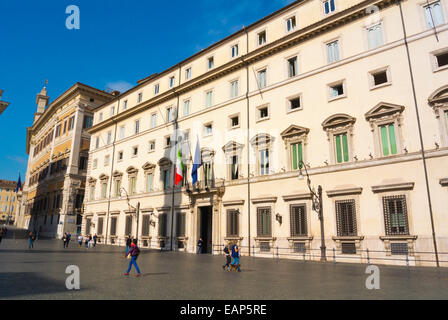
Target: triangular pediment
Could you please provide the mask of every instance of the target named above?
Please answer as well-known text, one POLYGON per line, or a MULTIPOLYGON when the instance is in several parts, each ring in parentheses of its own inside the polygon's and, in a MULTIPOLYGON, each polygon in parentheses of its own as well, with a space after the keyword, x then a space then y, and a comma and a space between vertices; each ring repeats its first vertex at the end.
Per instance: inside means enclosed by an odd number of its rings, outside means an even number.
POLYGON ((344 126, 351 124, 351 125, 355 123, 356 122, 356 118, 346 114, 336 114, 327 118, 322 124, 323 128, 325 129, 337 127, 344 126))
POLYGON ((222 147, 222 149, 225 153, 228 152, 229 152, 242 149, 244 146, 244 145, 239 143, 235 141, 230 141, 222 147))
POLYGON ((281 136, 283 139, 292 137, 297 136, 305 135, 309 133, 310 129, 295 125, 292 125, 289 127, 281 133, 281 136))
POLYGON ((404 106, 393 104, 382 102, 378 104, 365 114, 366 121, 367 120, 369 120, 373 118, 378 118, 403 112, 405 108, 404 106))
POLYGON ((436 103, 444 103, 448 102, 448 85, 447 85, 445 86, 444 86, 435 91, 428 99, 428 101, 430 105, 434 105, 436 103))

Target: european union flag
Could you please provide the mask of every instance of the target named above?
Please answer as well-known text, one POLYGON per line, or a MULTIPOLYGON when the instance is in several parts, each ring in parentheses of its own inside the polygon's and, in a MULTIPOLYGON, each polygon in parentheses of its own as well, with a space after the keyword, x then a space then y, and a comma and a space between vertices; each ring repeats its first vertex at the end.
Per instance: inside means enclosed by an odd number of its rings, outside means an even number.
POLYGON ((195 154, 193 162, 192 173, 192 184, 194 185, 198 180, 198 170, 202 165, 202 160, 199 143, 199 138, 198 138, 196 147, 195 154))
POLYGON ((19 176, 17 184, 15 191, 17 193, 19 190, 22 191, 22 186, 20 174, 19 172, 19 176))

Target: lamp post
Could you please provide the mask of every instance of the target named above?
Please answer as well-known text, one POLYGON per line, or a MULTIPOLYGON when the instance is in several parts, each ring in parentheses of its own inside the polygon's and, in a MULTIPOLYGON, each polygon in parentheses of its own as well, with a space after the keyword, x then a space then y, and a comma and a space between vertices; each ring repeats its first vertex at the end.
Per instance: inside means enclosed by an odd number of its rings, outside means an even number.
POLYGON ((312 194, 312 209, 317 212, 320 221, 321 237, 321 261, 327 261, 326 256, 325 236, 324 231, 324 219, 323 215, 322 194, 322 186, 319 184, 318 189, 317 195, 313 188, 311 188, 311 181, 305 164, 300 160, 299 167, 300 171, 299 172, 299 181, 304 179, 302 172, 302 168, 304 166, 307 177, 307 184, 311 194, 312 194))
POLYGON ((121 187, 120 190, 120 195, 121 197, 121 192, 124 191, 126 195, 127 202, 129 207, 135 210, 136 218, 136 238, 138 244, 138 240, 139 222, 139 216, 140 206, 140 202, 137 202, 137 206, 135 207, 133 207, 130 203, 129 197, 127 192, 125 188, 121 187))

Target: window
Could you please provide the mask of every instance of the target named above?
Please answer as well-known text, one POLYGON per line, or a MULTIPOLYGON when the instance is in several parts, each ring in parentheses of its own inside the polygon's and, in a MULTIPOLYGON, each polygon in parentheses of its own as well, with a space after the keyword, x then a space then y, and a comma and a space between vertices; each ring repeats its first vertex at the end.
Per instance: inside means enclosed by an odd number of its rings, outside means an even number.
POLYGON ((175 77, 173 76, 172 75, 169 79, 169 86, 170 88, 174 87, 175 81, 175 77))
POLYGON ((101 197, 102 199, 106 199, 107 183, 102 183, 101 186, 101 197))
POLYGON ((340 60, 339 47, 339 42, 337 39, 336 41, 328 43, 326 46, 327 46, 327 59, 328 63, 333 63, 340 60))
POLYGON ((110 157, 111 156, 107 155, 106 154, 104 162, 104 166, 108 166, 110 163, 110 157))
POLYGON ((116 236, 117 226, 117 219, 119 218, 115 217, 112 217, 111 220, 111 227, 110 232, 111 236, 116 236))
POLYGON ((90 201, 94 201, 95 199, 95 186, 93 183, 90 187, 90 201))
POLYGON ((138 103, 142 102, 142 92, 141 92, 139 93, 138 94, 138 103))
POLYGON ((231 158, 230 175, 231 180, 238 180, 239 178, 239 166, 238 155, 232 155, 231 158))
POLYGON ((407 213, 406 198, 403 194, 399 196, 395 196, 383 197, 383 211, 384 211, 386 235, 408 235, 409 233, 408 218, 407 213))
POLYGON ((207 60, 207 65, 209 70, 213 68, 214 66, 214 57, 209 57, 207 60))
POLYGON ((129 180, 130 188, 129 187, 130 191, 131 196, 132 195, 136 194, 136 178, 135 176, 131 176, 129 180))
POLYGON ((192 69, 191 67, 185 70, 185 80, 187 80, 191 79, 192 75, 192 69))
POLYGON ((343 97, 345 96, 344 83, 342 82, 340 83, 334 84, 329 86, 330 94, 330 100, 341 97, 343 97))
POLYGON ((237 210, 231 209, 233 210, 227 210, 227 237, 234 237, 239 236, 239 211, 237 210))
POLYGON ((213 92, 212 90, 207 92, 206 93, 206 102, 205 104, 207 108, 212 106, 213 102, 213 92))
POLYGON ((96 137, 96 144, 95 145, 97 150, 99 148, 100 138, 101 137, 96 137))
POLYGON ((368 42, 369 49, 373 49, 383 45, 383 37, 382 26, 381 24, 377 24, 377 25, 367 28, 368 42))
POLYGON ((326 0, 328 1, 324 1, 324 11, 326 15, 331 13, 335 11, 335 0, 326 0))
POLYGON ((150 215, 148 214, 146 214, 142 216, 142 228, 141 235, 144 236, 149 236, 150 222, 150 215))
POLYGON ((291 237, 304 236, 308 235, 307 234, 307 225, 306 210, 306 206, 304 205, 291 205, 290 208, 290 229, 291 237))
POLYGON ((260 175, 268 175, 269 173, 269 149, 259 150, 259 171, 260 175))
POLYGON ((288 77, 294 77, 298 75, 298 61, 297 57, 293 57, 293 58, 288 59, 288 77))
POLYGON ((232 58, 234 58, 238 56, 239 54, 239 47, 237 43, 235 46, 234 44, 231 48, 231 54, 232 58))
POLYGON ((125 226, 125 235, 131 235, 132 231, 132 229, 133 219, 131 215, 126 215, 125 226))
POLYGON ((298 97, 290 98, 288 101, 288 111, 292 111, 301 109, 301 98, 299 95, 298 97))
POLYGON ((183 114, 184 116, 188 116, 190 113, 190 100, 185 100, 184 103, 183 114))
POLYGON ((209 136, 213 134, 213 128, 212 124, 205 124, 204 127, 204 136, 209 136))
POLYGON ((169 122, 173 121, 173 109, 172 107, 168 107, 166 110, 166 116, 167 122, 169 122))
POLYGON ((74 126, 74 123, 75 117, 73 116, 69 118, 68 128, 68 132, 69 131, 73 130, 74 126))
POLYGON ((138 134, 139 132, 140 125, 140 121, 138 120, 136 121, 135 122, 135 134, 138 134))
POLYGON ((96 169, 97 167, 98 160, 96 159, 94 159, 93 162, 93 169, 96 169))
POLYGON ((189 130, 188 130, 184 132, 183 136, 183 140, 184 142, 188 142, 189 140, 189 130))
POLYGON ((121 177, 115 180, 115 195, 116 197, 120 197, 121 195, 121 177))
POLYGON ((159 236, 162 237, 166 237, 167 233, 167 215, 165 212, 164 214, 160 214, 158 217, 159 225, 159 236))
POLYGON ((209 187, 211 184, 213 175, 212 174, 212 161, 211 159, 209 160, 204 162, 203 166, 204 182, 206 187, 209 187))
POLYGON ((155 140, 151 141, 149 143, 149 152, 151 152, 155 151, 155 140))
POLYGON ((98 219, 97 232, 98 235, 102 235, 103 233, 104 218, 103 217, 99 217, 98 219))
POLYGON ((138 156, 138 147, 133 147, 132 150, 132 156, 134 157, 138 156))
POLYGON ((125 137, 125 127, 123 126, 121 127, 120 128, 120 140, 124 139, 125 137))
POLYGON ((258 114, 257 116, 258 120, 262 120, 270 118, 269 117, 269 110, 268 106, 258 107, 258 114))
POLYGON ((292 160, 291 158, 292 168, 294 170, 299 170, 303 161, 303 144, 302 142, 298 142, 296 143, 292 143, 291 146, 291 154, 292 160))
POLYGON ((230 82, 230 95, 231 99, 236 98, 238 95, 238 84, 239 84, 238 80, 237 80, 230 82))
POLYGON ((168 136, 166 137, 165 138, 165 146, 166 148, 171 146, 171 138, 172 137, 168 136))
POLYGON ((259 89, 265 88, 267 85, 267 70, 265 69, 258 71, 257 75, 258 85, 259 89))
POLYGON ((99 115, 99 121, 100 123, 103 119, 103 115, 102 111, 99 115))
POLYGON ((427 5, 423 6, 423 7, 425 11, 426 24, 428 28, 433 28, 440 25, 444 23, 443 12, 441 1, 436 1, 427 5))
POLYGON ((107 134, 107 144, 109 145, 111 142, 112 133, 110 130, 107 134))
POLYGON ((110 117, 113 117, 115 113, 115 108, 113 105, 110 110, 110 117))
POLYGON ((230 119, 230 127, 233 128, 239 127, 240 123, 239 122, 239 116, 237 115, 233 116, 231 116, 230 119))
POLYGON ((258 208, 257 211, 257 233, 258 237, 271 237, 271 208, 258 208))
POLYGON ((59 137, 61 134, 61 124, 59 124, 58 126, 57 124, 56 131, 56 135, 55 133, 56 137, 59 137))
POLYGON ((65 134, 67 130, 67 121, 68 120, 64 121, 63 128, 63 134, 65 134))
POLYGON ((389 82, 388 70, 386 69, 387 70, 383 70, 370 73, 371 81, 371 87, 372 89, 385 84, 388 84, 389 82))
POLYGON ((164 186, 164 189, 166 189, 170 188, 171 183, 170 176, 170 170, 168 169, 164 169, 162 173, 164 186))
POLYGON ((118 161, 122 161, 123 159, 123 155, 124 155, 123 151, 119 151, 118 154, 118 161))
POLYGON ((79 165, 79 169, 81 170, 85 170, 87 169, 88 157, 84 156, 80 156, 79 165))
POLYGON ((263 31, 257 34, 257 42, 259 46, 263 45, 267 42, 267 38, 266 31, 263 31))
POLYGON ((381 137, 381 145, 382 155, 385 156, 393 155, 397 154, 397 144, 395 132, 395 127, 393 123, 389 124, 380 126, 379 129, 381 137))
POLYGON ((123 110, 126 110, 127 108, 128 100, 125 100, 123 103, 123 110))
POLYGON ((350 162, 348 161, 350 160, 349 153, 348 140, 347 133, 344 133, 340 134, 334 135, 334 140, 336 155, 336 163, 350 162))
POLYGON ((336 212, 337 232, 338 236, 357 236, 356 212, 355 205, 355 200, 344 200, 342 201, 336 201, 335 204, 336 208, 336 212))
POLYGON ((152 114, 151 117, 151 128, 155 128, 157 124, 157 114, 152 114))
POLYGON ((153 174, 151 173, 146 175, 146 192, 150 192, 153 191, 153 174))
POLYGON ((155 95, 159 94, 159 90, 160 88, 159 84, 155 84, 154 87, 154 93, 155 95))
POLYGON ((437 71, 437 70, 442 68, 444 69, 448 67, 448 53, 447 49, 444 49, 443 51, 436 53, 433 54, 434 64, 434 70, 437 71))
POLYGON ((185 235, 186 217, 185 213, 177 212, 176 223, 176 233, 177 237, 184 237, 185 235))
MULTIPOLYGON (((84 116, 84 118, 83 129, 87 129, 92 127, 93 123, 93 117, 91 116, 84 116)), ((60 133, 60 127, 59 129, 59 135, 60 133)), ((55 136, 59 136, 58 134, 55 136)))
POLYGON ((287 32, 289 32, 295 29, 296 27, 296 17, 295 16, 288 18, 286 21, 286 28, 287 32))

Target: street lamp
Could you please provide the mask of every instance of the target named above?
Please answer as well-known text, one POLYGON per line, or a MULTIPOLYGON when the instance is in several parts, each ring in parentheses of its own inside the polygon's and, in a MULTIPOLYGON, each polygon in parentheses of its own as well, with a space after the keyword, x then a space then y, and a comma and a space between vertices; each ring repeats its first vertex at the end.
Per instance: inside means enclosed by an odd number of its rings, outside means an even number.
POLYGON ((305 164, 300 160, 299 167, 299 174, 298 179, 303 181, 304 177, 302 171, 302 167, 304 167, 306 172, 307 180, 307 184, 311 194, 312 194, 312 209, 317 212, 320 221, 321 237, 321 261, 326 261, 326 248, 325 244, 324 225, 323 209, 322 198, 322 186, 319 184, 318 189, 317 195, 313 187, 311 189, 311 181, 305 164))
POLYGON ((139 221, 139 216, 140 206, 140 202, 137 203, 137 207, 133 207, 130 203, 129 196, 125 188, 121 187, 120 188, 120 199, 121 197, 121 193, 123 190, 126 195, 127 202, 129 207, 135 210, 136 220, 136 228, 137 226, 136 234, 136 238, 138 244, 138 239, 139 221))

